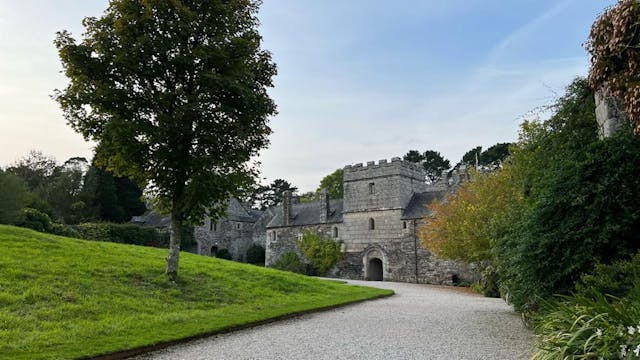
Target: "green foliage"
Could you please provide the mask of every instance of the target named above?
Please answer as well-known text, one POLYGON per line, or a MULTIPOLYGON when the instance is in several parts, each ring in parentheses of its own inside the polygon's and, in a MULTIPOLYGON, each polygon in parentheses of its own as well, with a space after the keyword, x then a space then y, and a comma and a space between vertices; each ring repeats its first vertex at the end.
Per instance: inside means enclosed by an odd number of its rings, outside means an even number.
POLYGON ((483 151, 482 146, 475 147, 464 154, 460 164, 475 165, 477 160, 478 165, 483 166, 494 166, 503 163, 507 159, 510 154, 509 148, 514 144, 508 143, 498 143, 483 151))
POLYGON ((258 203, 259 208, 263 210, 278 205, 282 202, 284 192, 289 191, 293 194, 297 192, 299 189, 287 181, 282 179, 277 179, 267 186, 259 186, 256 188, 251 196, 251 202, 258 203))
POLYGON ((606 85, 607 91, 624 101, 625 113, 634 125, 636 135, 640 135, 640 77, 638 69, 640 65, 640 38, 637 33, 640 25, 640 5, 637 0, 619 0, 616 5, 609 8, 601 14, 592 26, 589 38, 586 47, 592 57, 589 78, 591 84, 595 89, 606 85))
POLYGON ((388 295, 392 291, 346 285, 253 266, 185 253, 181 260, 181 272, 177 282, 170 281, 161 270, 167 251, 152 248, 64 238, 9 226, 0 226, 0 289, 0 322, 1 326, 0 357, 4 359, 27 360, 92 358, 101 355, 205 334, 319 308, 388 295))
POLYGON ((26 156, 19 160, 14 164, 7 168, 7 172, 15 175, 23 179, 26 183, 29 190, 35 192, 41 189, 50 179, 58 165, 55 159, 42 153, 41 151, 32 150, 26 156))
MULTIPOLYGON (((67 30, 59 32, 55 41, 69 84, 63 91, 56 91, 55 97, 71 127, 85 137, 98 142, 102 150, 97 153, 96 163, 121 176, 126 176, 140 184, 146 184, 165 209, 170 211, 174 228, 198 223, 206 213, 215 220, 224 214, 228 198, 241 195, 255 180, 258 171, 249 160, 268 145, 268 118, 276 113, 276 106, 267 91, 277 70, 270 53, 262 49, 257 16, 259 1, 163 1, 113 0, 100 18, 85 18, 83 39, 78 43, 67 30)), ((167 274, 174 279, 177 275, 180 239, 173 238, 167 260, 167 274)))
POLYGON ((481 152, 479 160, 480 164, 485 166, 496 165, 505 161, 508 157, 510 153, 509 148, 514 144, 508 143, 498 143, 481 152))
POLYGON ((16 225, 23 227, 35 230, 41 232, 46 232, 50 233, 53 228, 53 223, 51 219, 47 214, 43 213, 38 210, 29 208, 22 209, 21 221, 16 225))
POLYGON ((216 254, 216 258, 228 260, 233 260, 233 258, 231 254, 228 249, 226 249, 222 248, 224 249, 219 249, 216 254))
POLYGON ((478 163, 481 156, 482 151, 482 147, 478 146, 468 151, 464 154, 462 158, 461 163, 472 165, 475 165, 478 160, 478 163))
POLYGON ((334 241, 333 239, 324 237, 317 232, 308 230, 303 233, 302 238, 296 242, 297 246, 311 263, 311 264, 316 270, 318 275, 322 276, 326 276, 333 267, 340 261, 344 259, 345 255, 345 251, 342 250, 342 242, 334 241))
POLYGON ((554 293, 568 293, 582 274, 591 272, 595 263, 607 263, 626 258, 640 250, 640 180, 637 176, 637 170, 640 166, 640 139, 626 134, 594 143, 583 153, 576 154, 562 162, 562 166, 550 166, 539 196, 533 204, 526 217, 502 244, 504 267, 508 269, 507 275, 518 275, 509 282, 513 302, 519 307, 535 302, 536 297, 544 298, 554 293))
POLYGON ((576 292, 582 294, 586 295, 592 292, 600 293, 609 296, 613 296, 619 298, 626 296, 634 287, 640 279, 640 253, 638 253, 630 260, 622 260, 616 261, 611 264, 597 264, 592 273, 583 275, 576 286, 576 292))
POLYGON ((142 190, 128 178, 124 177, 116 177, 112 173, 93 164, 87 172, 84 183, 85 185, 82 191, 81 197, 87 205, 87 210, 91 215, 90 220, 122 223, 130 221, 133 216, 144 214, 146 207, 142 199, 142 190))
POLYGON ((168 234, 159 232, 155 229, 131 224, 97 223, 84 223, 72 227, 78 233, 78 237, 84 239, 136 245, 159 247, 167 248, 169 241, 168 234))
POLYGON ((10 173, 6 173, 0 170, 0 224, 15 224, 20 222, 22 215, 21 210, 27 205, 29 198, 29 194, 25 182, 19 177, 10 173))
POLYGON ((448 170, 451 166, 450 162, 442 156, 439 152, 432 150, 426 150, 423 154, 416 150, 411 150, 402 158, 406 161, 423 164, 422 165, 427 174, 427 178, 433 182, 441 178, 443 170, 448 170))
POLYGON ((247 250, 246 255, 246 262, 250 264, 261 265, 265 265, 265 248, 260 245, 256 244, 252 244, 247 250))
POLYGON ((534 355, 533 360, 563 359, 638 359, 640 351, 640 284, 637 283, 627 296, 621 299, 608 298, 598 292, 594 292, 587 296, 582 294, 570 296, 562 296, 555 300, 544 304, 541 315, 534 322, 534 329, 538 333, 537 340, 538 352, 534 355))
MULTIPOLYGON (((551 108, 554 112, 550 119, 543 122, 525 122, 522 126, 518 143, 510 148, 510 157, 502 172, 508 174, 510 185, 522 200, 506 206, 506 210, 493 220, 495 225, 493 237, 494 249, 502 284, 517 309, 521 310, 534 309, 540 298, 545 298, 554 293, 569 291, 582 272, 588 270, 600 257, 597 252, 615 242, 611 235, 597 229, 603 220, 613 225, 616 221, 613 208, 597 208, 588 201, 603 201, 600 205, 611 204, 615 207, 615 198, 622 195, 614 183, 622 173, 630 170, 617 155, 610 159, 601 152, 596 129, 594 94, 584 79, 577 79, 567 87, 566 93, 551 108)), ((606 145, 620 156, 628 152, 611 140, 606 145)), ((621 180, 628 186, 633 186, 631 179, 621 180)))
POLYGON ((271 266, 276 269, 296 273, 306 275, 314 275, 310 265, 303 262, 298 255, 294 252, 288 252, 281 255, 275 263, 271 266))
POLYGON ((342 199, 344 195, 344 188, 343 190, 344 182, 344 169, 337 169, 332 173, 326 176, 322 179, 318 188, 315 194, 319 194, 322 189, 326 189, 328 191, 330 199, 342 199))

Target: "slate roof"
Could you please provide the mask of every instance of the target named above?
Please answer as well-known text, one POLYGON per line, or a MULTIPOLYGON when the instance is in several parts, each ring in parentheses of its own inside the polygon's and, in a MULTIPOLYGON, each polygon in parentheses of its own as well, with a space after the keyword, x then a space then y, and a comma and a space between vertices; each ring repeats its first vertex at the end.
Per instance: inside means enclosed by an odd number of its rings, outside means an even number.
POLYGON ((240 222, 246 222, 255 223, 263 215, 263 211, 252 209, 246 210, 245 208, 246 212, 240 213, 231 211, 227 211, 227 215, 222 219, 226 220, 240 222))
POLYGON ((403 212, 401 219, 404 220, 420 219, 430 214, 430 212, 427 207, 430 203, 437 199, 438 200, 442 200, 447 192, 427 192, 423 193, 415 193, 412 197, 407 206, 403 212))
POLYGON ((136 216, 132 217, 131 222, 138 225, 151 227, 156 228, 168 228, 171 223, 171 215, 164 216, 156 212, 150 212, 149 214, 140 216, 136 216))
MULTIPOLYGON (((311 202, 309 203, 292 204, 291 214, 291 218, 287 226, 298 226, 320 224, 321 206, 319 202, 311 202)), ((342 198, 337 200, 330 200, 330 208, 329 215, 327 219, 327 223, 337 223, 342 222, 343 218, 342 214, 343 210, 343 202, 342 198)), ((273 209, 275 216, 267 226, 267 228, 279 227, 283 227, 283 215, 282 206, 280 205, 273 209)))

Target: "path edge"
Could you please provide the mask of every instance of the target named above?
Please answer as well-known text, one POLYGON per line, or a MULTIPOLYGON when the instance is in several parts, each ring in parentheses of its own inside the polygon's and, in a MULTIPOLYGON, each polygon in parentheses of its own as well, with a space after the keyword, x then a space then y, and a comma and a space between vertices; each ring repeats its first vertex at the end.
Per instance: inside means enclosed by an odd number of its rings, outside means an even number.
POLYGON ((248 323, 247 324, 237 325, 213 331, 199 334, 180 339, 160 342, 156 344, 150 345, 93 356, 80 357, 79 360, 120 360, 164 349, 171 346, 183 344, 196 340, 218 335, 230 333, 238 331, 257 327, 263 325, 299 317, 310 314, 317 313, 358 304, 365 302, 377 300, 395 295, 395 291, 390 294, 382 294, 369 298, 350 301, 343 303, 325 306, 293 313, 280 315, 275 317, 248 323))

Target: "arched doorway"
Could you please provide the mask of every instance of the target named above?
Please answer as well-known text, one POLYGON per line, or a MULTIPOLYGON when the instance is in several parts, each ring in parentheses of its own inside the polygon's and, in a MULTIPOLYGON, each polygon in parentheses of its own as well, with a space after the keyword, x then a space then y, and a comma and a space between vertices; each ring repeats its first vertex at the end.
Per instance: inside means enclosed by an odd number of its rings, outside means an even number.
POLYGON ((366 275, 366 279, 370 281, 383 281, 383 264, 381 259, 377 258, 371 258, 367 264, 366 275))
POLYGON ((218 247, 219 246, 216 245, 212 246, 211 251, 211 256, 216 257, 218 252, 218 247))

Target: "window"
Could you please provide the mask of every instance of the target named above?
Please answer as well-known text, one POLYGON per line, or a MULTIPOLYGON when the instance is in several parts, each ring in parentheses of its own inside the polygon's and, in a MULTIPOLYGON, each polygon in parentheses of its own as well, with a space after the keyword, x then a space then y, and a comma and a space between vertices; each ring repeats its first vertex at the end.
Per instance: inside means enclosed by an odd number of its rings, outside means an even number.
POLYGON ((375 184, 373 183, 369 183, 369 194, 374 194, 375 192, 375 184))
POLYGON ((375 220, 372 218, 370 218, 369 221, 369 230, 375 230, 375 220))
POLYGON ((213 229, 214 224, 212 220, 210 220, 210 224, 209 229, 210 232, 214 230, 213 229))
POLYGON ((239 222, 237 225, 237 229, 240 229, 241 228, 241 224, 239 222))
POLYGON ((338 229, 339 228, 335 227, 333 229, 333 236, 334 238, 338 238, 339 232, 338 234, 338 229))
POLYGON ((407 229, 407 223, 405 220, 403 223, 403 229, 407 229))
POLYGON ((297 238, 300 242, 302 239, 303 235, 304 234, 300 233, 298 235, 297 233, 297 238))

